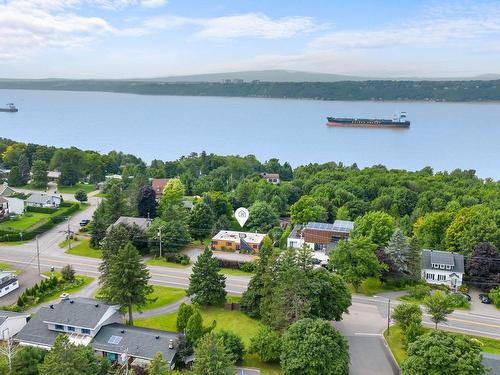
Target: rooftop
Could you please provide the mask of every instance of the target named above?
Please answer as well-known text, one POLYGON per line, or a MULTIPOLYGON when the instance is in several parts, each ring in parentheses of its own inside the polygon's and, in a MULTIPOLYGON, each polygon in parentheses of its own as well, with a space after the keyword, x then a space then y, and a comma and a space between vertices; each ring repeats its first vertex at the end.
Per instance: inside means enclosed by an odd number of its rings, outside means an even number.
POLYGON ((151 180, 151 184, 153 189, 157 194, 161 195, 166 185, 170 179, 164 178, 154 178, 151 180))
POLYGON ((246 232, 230 231, 222 230, 217 233, 211 240, 234 241, 239 241, 241 237, 239 236, 244 234, 245 236, 244 238, 245 242, 250 243, 260 244, 263 240, 266 235, 258 233, 246 232))
POLYGON ((102 327, 92 341, 91 344, 94 349, 121 354, 125 352, 132 356, 150 360, 154 357, 157 352, 161 352, 165 361, 170 363, 173 359, 176 352, 176 349, 169 349, 169 344, 170 340, 176 340, 178 336, 177 333, 126 325, 117 323, 113 323, 102 327))
POLYGON ((464 273, 464 259, 463 255, 455 253, 443 251, 424 249, 422 252, 422 268, 427 269, 433 269, 432 264, 439 264, 451 266, 455 266, 452 271, 464 273))
POLYGON ((48 323, 55 323, 63 325, 67 325, 86 328, 93 329, 101 322, 110 307, 117 311, 119 306, 113 306, 98 300, 86 298, 75 298, 73 299, 66 299, 62 300, 57 304, 50 305, 45 313, 43 322, 48 323))
POLYGON ((129 226, 137 225, 140 229, 145 230, 150 226, 151 220, 146 218, 141 218, 122 216, 117 219, 117 220, 113 225, 123 224, 129 226))
POLYGON ((277 173, 261 173, 260 176, 264 178, 275 179, 279 179, 279 174, 277 173))
POLYGON ((32 193, 26 200, 26 202, 33 203, 44 204, 55 199, 60 200, 60 196, 51 195, 43 193, 32 193))
POLYGON ((335 220, 333 224, 334 231, 338 232, 349 233, 353 230, 354 226, 354 222, 353 221, 341 220, 335 220))

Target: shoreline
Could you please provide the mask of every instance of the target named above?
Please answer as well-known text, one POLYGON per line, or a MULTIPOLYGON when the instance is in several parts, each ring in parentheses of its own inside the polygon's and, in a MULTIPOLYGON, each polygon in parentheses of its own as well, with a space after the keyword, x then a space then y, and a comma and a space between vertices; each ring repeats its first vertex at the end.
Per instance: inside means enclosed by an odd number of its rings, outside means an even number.
POLYGON ((122 94, 125 95, 150 96, 159 97, 163 96, 170 97, 214 98, 223 98, 232 99, 230 98, 244 99, 283 100, 311 101, 326 102, 358 102, 381 103, 431 103, 454 104, 500 104, 500 100, 466 100, 462 101, 436 100, 406 99, 330 99, 320 98, 298 97, 287 97, 259 96, 245 95, 241 96, 235 95, 201 95, 184 94, 180 93, 176 94, 160 93, 143 93, 124 91, 102 90, 93 90, 58 88, 10 88, 1 87, 0 81, 0 91, 10 91, 14 90, 31 91, 54 91, 58 92, 87 93, 122 94))

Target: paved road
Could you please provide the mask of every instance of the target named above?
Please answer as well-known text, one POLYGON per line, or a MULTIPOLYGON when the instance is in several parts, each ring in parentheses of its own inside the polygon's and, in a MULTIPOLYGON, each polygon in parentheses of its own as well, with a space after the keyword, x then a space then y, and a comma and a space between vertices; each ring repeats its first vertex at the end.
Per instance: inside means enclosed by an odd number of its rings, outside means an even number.
POLYGON ((382 375, 399 374, 398 365, 394 362, 382 336, 382 333, 386 327, 387 317, 387 311, 381 306, 368 303, 353 301, 352 305, 349 309, 349 314, 344 314, 342 322, 334 322, 335 327, 348 339, 351 359, 350 372, 351 375, 364 375, 368 374, 377 375, 382 375))

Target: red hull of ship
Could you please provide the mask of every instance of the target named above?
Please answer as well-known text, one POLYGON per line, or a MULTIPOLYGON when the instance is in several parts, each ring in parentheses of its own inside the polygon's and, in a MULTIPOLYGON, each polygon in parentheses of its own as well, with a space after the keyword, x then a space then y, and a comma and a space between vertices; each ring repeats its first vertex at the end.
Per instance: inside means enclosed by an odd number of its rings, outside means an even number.
POLYGON ((399 125, 386 125, 366 123, 345 123, 331 122, 327 122, 326 125, 330 127, 342 127, 353 128, 351 127, 358 128, 407 128, 407 127, 399 125))

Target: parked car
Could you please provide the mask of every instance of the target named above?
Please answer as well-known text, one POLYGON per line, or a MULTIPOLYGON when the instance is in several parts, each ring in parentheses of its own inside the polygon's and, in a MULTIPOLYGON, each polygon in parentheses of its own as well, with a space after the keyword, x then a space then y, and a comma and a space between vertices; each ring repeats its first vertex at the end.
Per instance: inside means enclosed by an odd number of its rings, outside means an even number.
POLYGON ((90 223, 90 220, 86 219, 82 220, 81 220, 79 224, 81 225, 79 226, 83 226, 81 227, 85 226, 90 223))
POLYGON ((479 298, 482 303, 487 304, 491 304, 491 301, 488 295, 486 294, 479 294, 479 298))

